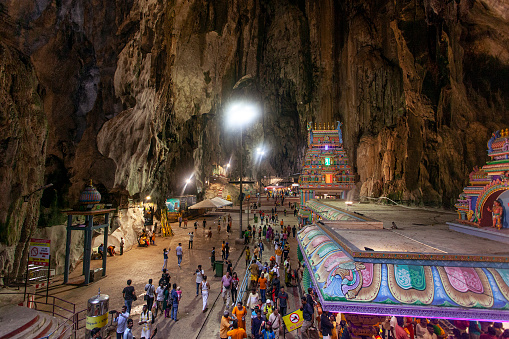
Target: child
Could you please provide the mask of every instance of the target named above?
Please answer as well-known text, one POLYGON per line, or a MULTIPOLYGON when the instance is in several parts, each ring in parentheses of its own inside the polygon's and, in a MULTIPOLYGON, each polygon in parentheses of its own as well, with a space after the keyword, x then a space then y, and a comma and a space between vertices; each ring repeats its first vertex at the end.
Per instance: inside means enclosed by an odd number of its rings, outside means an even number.
POLYGON ((180 302, 182 294, 182 292, 180 286, 178 286, 176 290, 178 297, 178 301, 180 302))

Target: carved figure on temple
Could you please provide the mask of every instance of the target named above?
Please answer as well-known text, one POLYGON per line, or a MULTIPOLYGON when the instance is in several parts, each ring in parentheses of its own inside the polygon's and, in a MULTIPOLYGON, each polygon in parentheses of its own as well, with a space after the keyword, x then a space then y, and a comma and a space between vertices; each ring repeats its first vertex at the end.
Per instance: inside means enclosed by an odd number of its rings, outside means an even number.
POLYGON ((492 220, 493 222, 492 227, 496 228, 500 230, 502 227, 501 219, 502 221, 503 208, 500 202, 501 201, 495 200, 492 208, 488 207, 488 211, 492 212, 492 220))

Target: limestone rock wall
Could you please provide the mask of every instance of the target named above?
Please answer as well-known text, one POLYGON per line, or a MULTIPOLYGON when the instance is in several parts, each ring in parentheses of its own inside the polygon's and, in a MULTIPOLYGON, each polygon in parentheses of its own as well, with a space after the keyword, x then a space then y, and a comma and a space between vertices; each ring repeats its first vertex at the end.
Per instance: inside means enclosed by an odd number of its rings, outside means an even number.
POLYGON ((27 260, 25 255, 28 247, 28 241, 36 228, 39 215, 39 201, 41 197, 41 192, 35 193, 43 184, 47 137, 47 121, 42 108, 42 103, 39 92, 40 88, 33 68, 28 57, 9 45, 0 41, 0 275, 5 276, 11 274, 16 277, 18 270, 24 270, 24 264, 27 260))
MULTIPOLYGON (((24 147, 42 151, 42 155, 22 168, 33 175, 1 192, 18 191, 17 195, 5 195, 6 210, 25 209, 36 220, 40 195, 26 205, 19 200, 29 183, 54 183, 55 187, 42 193, 40 227, 59 223, 59 209, 74 204, 86 181, 93 179, 106 202, 118 203, 128 196, 139 198, 149 194, 160 204, 169 195, 181 195, 186 178, 195 173, 191 190, 202 191, 214 164, 222 165, 232 160, 231 177, 238 177, 239 145, 238 127, 225 124, 230 104, 242 100, 256 104, 261 114, 244 132, 244 176, 285 176, 299 172, 306 142, 306 123, 342 120, 345 144, 358 178, 360 197, 385 195, 402 200, 451 206, 464 184, 471 168, 486 161, 485 142, 493 130, 507 127, 509 100, 509 33, 508 4, 493 0, 404 0, 400 1, 322 0, 145 0, 83 1, 1 0, 0 41, 13 53, 12 62, 33 69, 39 84, 37 89, 47 124, 33 128, 37 137, 23 142, 24 147), (257 160, 255 149, 263 143, 268 148, 266 158, 257 160)), ((13 244, 25 244, 29 233, 23 231, 22 218, 14 223, 13 244)), ((32 92, 18 88, 14 92, 24 100, 13 101, 16 109, 28 106, 32 92)), ((32 126, 32 119, 19 128, 32 126)), ((14 153, 23 154, 20 147, 14 153)))

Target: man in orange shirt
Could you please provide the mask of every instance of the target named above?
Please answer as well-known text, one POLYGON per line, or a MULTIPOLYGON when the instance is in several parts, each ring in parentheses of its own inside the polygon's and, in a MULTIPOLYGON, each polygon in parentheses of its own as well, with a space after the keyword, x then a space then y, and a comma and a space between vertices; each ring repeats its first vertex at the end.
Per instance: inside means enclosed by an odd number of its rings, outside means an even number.
POLYGON ((222 318, 221 316, 220 331, 220 338, 223 339, 227 339, 228 337, 227 333, 229 329, 230 325, 229 320, 230 322, 229 313, 228 311, 224 311, 224 314, 222 318))
POLYGON ((266 297, 267 279, 266 280, 265 275, 262 274, 258 281, 261 297, 262 303, 265 303, 266 301, 266 297))
POLYGON ((240 339, 247 338, 247 336, 246 331, 242 328, 240 328, 239 329, 237 320, 234 320, 233 323, 233 330, 228 331, 226 335, 231 336, 231 339, 240 339))

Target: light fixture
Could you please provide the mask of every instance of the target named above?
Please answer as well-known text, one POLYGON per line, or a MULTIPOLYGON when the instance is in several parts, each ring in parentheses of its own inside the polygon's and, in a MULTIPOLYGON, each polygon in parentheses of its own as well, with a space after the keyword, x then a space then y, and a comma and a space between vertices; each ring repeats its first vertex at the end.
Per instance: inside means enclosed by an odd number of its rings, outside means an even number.
POLYGON ((186 180, 186 184, 189 184, 191 182, 191 178, 189 178, 186 180))
POLYGON ((235 103, 230 106, 227 112, 227 120, 226 118, 227 123, 233 127, 242 127, 247 124, 254 120, 258 114, 256 107, 253 105, 240 102, 239 103, 235 103))
POLYGON ((147 195, 145 199, 147 200, 151 200, 151 196, 148 195, 148 197, 147 195))

